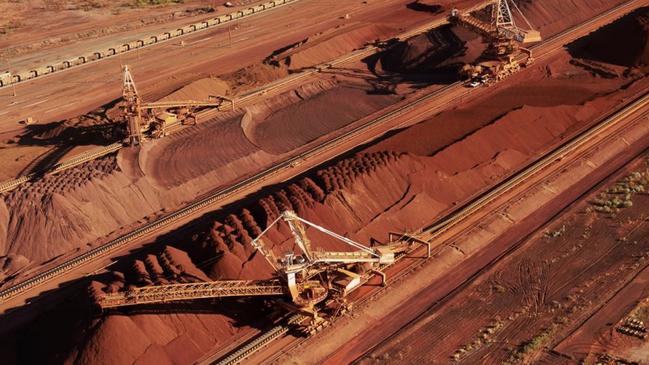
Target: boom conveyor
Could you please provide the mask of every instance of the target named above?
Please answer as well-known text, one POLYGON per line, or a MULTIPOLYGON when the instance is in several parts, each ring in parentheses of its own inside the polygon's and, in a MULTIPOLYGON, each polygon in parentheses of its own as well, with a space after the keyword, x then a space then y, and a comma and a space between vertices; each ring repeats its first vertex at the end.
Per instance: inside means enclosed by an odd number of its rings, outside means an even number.
POLYGON ((101 300, 101 307, 106 309, 126 306, 191 300, 212 298, 233 297, 258 296, 280 296, 286 294, 284 286, 280 280, 233 280, 231 281, 223 281, 161 285, 132 288, 124 292, 108 293, 103 296, 101 300))
POLYGON ((229 280, 193 283, 154 285, 138 287, 129 286, 127 290, 107 293, 100 290, 92 289, 98 305, 103 309, 117 308, 137 305, 199 300, 210 298, 267 296, 278 302, 282 307, 317 319, 316 305, 326 299, 341 300, 349 293, 359 287, 373 274, 380 274, 385 285, 385 275, 380 270, 395 261, 397 256, 406 252, 414 242, 431 246, 426 243, 405 235, 398 240, 385 245, 379 245, 368 247, 299 217, 293 211, 285 211, 276 219, 256 238, 251 243, 256 250, 256 254, 261 254, 273 269, 275 273, 275 278, 266 280, 229 280), (301 253, 289 252, 278 258, 273 251, 267 248, 262 240, 269 230, 281 222, 287 224, 301 253), (335 251, 313 250, 309 239, 306 234, 306 226, 315 229, 353 248, 349 251, 335 251))

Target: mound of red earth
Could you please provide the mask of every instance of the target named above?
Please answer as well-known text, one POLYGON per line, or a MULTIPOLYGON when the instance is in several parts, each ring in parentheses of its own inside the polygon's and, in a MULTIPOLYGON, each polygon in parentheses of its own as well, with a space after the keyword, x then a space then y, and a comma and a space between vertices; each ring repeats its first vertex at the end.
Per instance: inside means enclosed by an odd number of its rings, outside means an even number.
POLYGON ((389 94, 377 93, 372 87, 363 83, 335 83, 326 81, 307 85, 285 95, 290 104, 282 108, 277 105, 262 105, 254 106, 248 109, 249 121, 242 120, 242 125, 247 136, 255 145, 260 147, 263 151, 276 155, 287 153, 298 147, 337 130, 365 116, 396 102, 400 96, 389 94), (348 102, 354 100, 353 105, 348 102))
POLYGON ((158 101, 176 101, 191 100, 206 101, 210 99, 210 96, 227 96, 230 92, 229 88, 226 82, 215 77, 210 78, 205 78, 197 80, 185 86, 162 98, 158 101))
POLYGON ((289 69, 284 65, 273 65, 262 63, 264 64, 254 64, 240 69, 234 72, 225 75, 221 75, 220 78, 227 82, 234 93, 249 89, 256 86, 260 86, 279 79, 288 75, 289 69))
MULTIPOLYGON (((76 204, 84 204, 83 201, 76 202, 68 200, 65 196, 82 193, 86 204, 93 194, 91 190, 102 190, 95 184, 119 170, 115 154, 85 163, 78 168, 66 170, 56 175, 49 175, 24 184, 4 196, 0 203, 0 255, 15 254, 26 257, 30 260, 51 258, 80 247, 76 238, 80 235, 84 239, 91 239, 93 230, 102 226, 101 222, 90 220, 76 204), (61 215, 55 218, 57 213, 61 215)), ((103 222, 104 226, 109 222, 103 222)))
MULTIPOLYGON (((401 186, 394 192, 385 191, 375 203, 376 207, 365 206, 366 212, 359 206, 354 213, 359 218, 355 221, 340 221, 328 200, 352 185, 359 178, 370 175, 385 177, 395 182, 402 180, 398 178, 399 173, 406 173, 414 170, 418 165, 414 160, 388 152, 377 152, 342 161, 335 165, 319 171, 312 177, 305 177, 297 181, 289 183, 286 187, 267 196, 259 199, 257 203, 242 209, 238 214, 230 213, 221 220, 214 221, 209 230, 203 232, 194 238, 194 244, 182 247, 190 252, 195 262, 208 262, 220 258, 214 263, 204 269, 212 279, 257 279, 271 276, 270 268, 260 255, 254 255, 254 250, 250 243, 257 236, 284 211, 290 210, 307 219, 323 222, 330 229, 340 232, 352 233, 361 227, 366 220, 380 211, 380 206, 389 205, 400 196, 406 186, 401 186), (403 162, 397 163, 401 158, 405 158, 403 162)), ((268 232, 264 243, 279 255, 287 250, 296 250, 289 231, 285 225, 279 225, 268 232)), ((316 231, 308 231, 321 248, 333 250, 344 250, 349 247, 316 231)), ((356 203, 346 202, 356 207, 356 203)))
POLYGON ((161 285, 175 283, 186 283, 206 281, 211 280, 196 266, 185 252, 170 246, 166 246, 158 255, 148 254, 144 258, 133 261, 129 269, 125 274, 121 272, 115 271, 112 274, 112 280, 105 286, 98 282, 93 282, 90 288, 92 295, 96 297, 101 295, 101 291, 109 293, 125 290, 132 286, 138 286, 161 285))
MULTIPOLYGON (((562 0, 520 0, 516 2, 525 16, 531 23, 535 29, 539 30, 545 39, 564 30, 573 25, 577 24, 593 17, 615 6, 626 2, 626 0, 572 0, 568 1, 562 0)), ((522 25, 526 23, 515 13, 514 15, 518 24, 522 25)))
MULTIPOLYGON (((292 209, 306 219, 313 220, 339 232, 356 230, 382 210, 400 199, 408 189, 405 179, 400 176, 415 172, 421 166, 405 155, 383 152, 357 156, 319 171, 311 177, 304 177, 267 196, 236 214, 230 214, 215 222, 206 230, 195 235, 194 240, 181 245, 191 256, 176 248, 167 247, 159 254, 147 254, 132 262, 124 272, 114 272, 101 283, 95 282, 91 287, 92 297, 102 296, 102 292, 126 291, 130 286, 142 286, 221 279, 260 279, 272 277, 271 269, 261 255, 254 254, 250 241, 285 209, 292 209), (377 199, 368 206, 363 200, 345 196, 356 188, 366 191, 362 186, 375 179, 390 181, 390 189, 374 187, 372 195, 377 199), (357 220, 341 220, 337 211, 342 199, 350 205, 346 215, 357 215, 357 220), (202 270, 209 273, 211 278, 206 277, 202 270)), ((264 306, 259 303, 221 301, 214 303, 204 301, 199 303, 145 307, 127 310, 128 316, 115 314, 106 316, 90 326, 85 338, 63 355, 69 362, 81 364, 108 362, 117 364, 161 362, 166 363, 190 363, 237 333, 234 323, 241 322, 246 325, 265 314, 264 306), (239 312, 231 313, 231 306, 241 306, 239 312), (129 336, 138 336, 136 341, 128 341, 129 336), (165 309, 174 314, 165 314, 165 309)), ((264 243, 278 254, 290 250, 296 250, 289 231, 285 224, 269 231, 264 243)), ((345 250, 349 246, 309 229, 307 233, 318 249, 345 250)))
POLYGON ((610 24, 583 38, 569 45, 568 49, 573 57, 591 60, 626 67, 637 67, 646 71, 649 66, 649 8, 645 7, 637 10, 614 23, 610 24))
MULTIPOLYGON (((97 109, 82 116, 61 121, 44 124, 34 124, 26 126, 24 132, 17 139, 17 143, 24 145, 51 145, 60 146, 59 150, 69 151, 65 147, 77 145, 103 145, 110 144, 122 135, 123 131, 120 131, 113 119, 114 115, 113 110, 117 109, 114 103, 97 109)), ((23 171, 24 174, 36 171, 23 171)), ((51 159, 55 157, 56 153, 52 153, 51 159)))

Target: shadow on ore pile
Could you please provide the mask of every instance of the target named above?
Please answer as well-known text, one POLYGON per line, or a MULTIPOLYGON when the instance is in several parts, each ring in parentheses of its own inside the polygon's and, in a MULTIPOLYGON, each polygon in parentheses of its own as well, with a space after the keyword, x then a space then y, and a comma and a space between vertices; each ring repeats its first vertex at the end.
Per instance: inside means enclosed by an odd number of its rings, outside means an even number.
POLYGON ((411 83, 417 87, 423 87, 430 84, 450 84, 459 80, 459 70, 466 63, 465 56, 471 56, 467 54, 468 47, 462 30, 450 25, 447 25, 403 41, 394 39, 384 43, 384 50, 376 54, 363 59, 369 70, 375 74, 381 81, 389 81, 394 84, 406 82, 411 83))
POLYGON ((53 146, 50 150, 27 166, 19 174, 26 175, 45 171, 53 167, 69 152, 77 146, 92 145, 106 145, 119 141, 125 133, 122 124, 114 121, 113 111, 117 102, 113 102, 97 109, 80 117, 45 124, 25 125, 26 132, 19 137, 15 143, 25 146, 53 146))

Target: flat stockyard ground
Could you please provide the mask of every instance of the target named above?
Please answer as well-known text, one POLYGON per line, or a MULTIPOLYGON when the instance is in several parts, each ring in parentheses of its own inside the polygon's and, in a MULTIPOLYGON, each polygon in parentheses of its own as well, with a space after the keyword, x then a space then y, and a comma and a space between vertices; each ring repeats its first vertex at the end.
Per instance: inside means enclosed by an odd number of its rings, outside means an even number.
MULTIPOLYGON (((0 182, 29 177, 0 194, 0 363, 9 364, 340 364, 649 364, 649 59, 649 0, 521 0, 515 2, 544 40, 530 48, 536 61, 503 80, 471 89, 459 76, 464 64, 476 62, 487 47, 483 37, 466 27, 445 22, 453 7, 473 10, 478 19, 490 17, 490 1, 406 0, 303 0, 141 49, 0 88, 0 182), (232 280, 270 282, 278 275, 253 244, 262 232, 264 246, 279 256, 299 249, 287 225, 270 226, 286 210, 368 247, 387 243, 392 232, 413 234, 430 244, 432 256, 419 246, 385 269, 388 286, 381 286, 377 275, 345 298, 346 315, 337 312, 313 332, 285 323, 294 306, 261 296, 174 301, 101 310, 102 298, 160 286, 232 280), (61 162, 121 143, 126 132, 122 66, 128 65, 143 102, 205 101, 220 97, 235 103, 200 110, 191 123, 173 125, 165 136, 118 148, 60 171, 53 171, 61 162), (284 325, 287 330, 234 362, 227 357, 284 325), (165 221, 149 232, 113 245, 136 230, 165 221), (182 215, 176 213, 205 198, 210 204, 182 215), (65 270, 38 280, 42 275, 65 265, 65 270), (80 265, 77 258, 93 253, 80 265)), ((115 1, 52 1, 0 2, 0 70, 16 73, 257 5, 262 1, 240 0, 226 8, 221 2, 189 0, 182 2, 115 1)), ((349 247, 313 227, 304 231, 316 251, 349 251, 349 247)))

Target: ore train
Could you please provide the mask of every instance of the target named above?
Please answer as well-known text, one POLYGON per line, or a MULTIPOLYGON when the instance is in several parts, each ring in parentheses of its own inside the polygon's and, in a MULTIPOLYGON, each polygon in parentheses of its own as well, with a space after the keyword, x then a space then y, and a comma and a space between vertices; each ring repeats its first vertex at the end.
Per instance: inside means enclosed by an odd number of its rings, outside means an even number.
POLYGON ((278 6, 296 1, 297 0, 274 0, 236 11, 231 13, 208 19, 173 30, 154 35, 119 45, 113 46, 105 50, 98 50, 85 55, 25 71, 15 73, 11 73, 7 71, 0 73, 0 87, 2 87, 71 68, 77 66, 151 45, 213 26, 230 21, 278 6))

